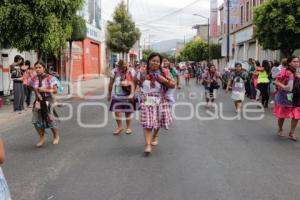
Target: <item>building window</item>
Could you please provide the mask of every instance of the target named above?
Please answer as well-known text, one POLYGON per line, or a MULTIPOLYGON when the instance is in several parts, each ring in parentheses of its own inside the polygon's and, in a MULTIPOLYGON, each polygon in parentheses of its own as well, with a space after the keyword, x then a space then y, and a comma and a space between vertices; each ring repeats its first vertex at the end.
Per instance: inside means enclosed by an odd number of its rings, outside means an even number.
POLYGON ((241 15, 241 21, 240 19, 242 26, 244 23, 244 6, 241 6, 241 13, 240 17, 241 15))
POLYGON ((256 5, 256 0, 253 0, 253 7, 257 6, 256 5))
POLYGON ((246 22, 250 21, 249 20, 250 6, 249 2, 247 2, 246 5, 246 22))
POLYGON ((260 4, 262 4, 264 1, 265 0, 260 0, 260 4))

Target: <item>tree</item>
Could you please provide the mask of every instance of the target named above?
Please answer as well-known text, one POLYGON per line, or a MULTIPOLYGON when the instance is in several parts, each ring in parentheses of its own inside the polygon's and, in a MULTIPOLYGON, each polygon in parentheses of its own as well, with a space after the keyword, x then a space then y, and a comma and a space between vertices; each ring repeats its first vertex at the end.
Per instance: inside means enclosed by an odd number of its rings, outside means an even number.
POLYGON ((181 52, 180 55, 180 59, 186 61, 193 61, 198 62, 204 60, 208 58, 208 44, 202 40, 196 40, 189 42, 181 52))
POLYGON ((296 49, 300 48, 300 0, 269 0, 264 3, 256 8, 254 13, 255 34, 260 44, 261 44, 264 49, 279 50, 287 57, 292 55, 296 49))
POLYGON ((143 62, 147 62, 149 55, 153 52, 155 51, 152 49, 143 49, 142 53, 143 57, 142 55, 142 60, 143 62))
POLYGON ((108 30, 107 39, 107 46, 114 52, 118 53, 122 53, 122 54, 124 60, 125 53, 128 53, 133 46, 139 39, 141 34, 138 28, 136 28, 135 24, 132 19, 127 10, 127 8, 124 1, 121 1, 116 8, 113 15, 113 21, 108 21, 107 32, 108 30))
POLYGON ((72 20, 83 4, 84 0, 69 0, 59 1, 37 0, 26 0, 22 1, 10 0, 2 0, 0 3, 0 46, 5 47, 11 47, 16 48, 20 51, 25 51, 34 50, 41 53, 51 53, 55 54, 59 48, 63 47, 64 49, 67 40, 71 37, 72 31, 72 20))
MULTIPOLYGON (((73 41, 82 41, 86 38, 87 30, 86 23, 84 19, 80 16, 75 16, 72 21, 72 33, 70 39, 68 40, 69 44, 69 83, 73 82, 72 81, 73 68, 72 49, 72 45, 73 41)), ((68 84, 68 92, 70 95, 70 84, 68 84)))

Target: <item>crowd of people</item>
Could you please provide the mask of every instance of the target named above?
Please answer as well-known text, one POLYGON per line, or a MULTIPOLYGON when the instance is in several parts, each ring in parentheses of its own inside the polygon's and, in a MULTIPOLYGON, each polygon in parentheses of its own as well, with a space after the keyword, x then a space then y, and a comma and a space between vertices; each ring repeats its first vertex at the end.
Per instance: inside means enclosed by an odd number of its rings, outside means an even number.
MULTIPOLYGON (((223 74, 219 72, 216 66, 212 64, 205 66, 198 65, 196 71, 192 72, 190 67, 186 67, 182 74, 170 60, 162 57, 159 53, 152 53, 149 57, 146 65, 137 65, 133 67, 123 60, 119 60, 116 67, 111 72, 108 99, 110 103, 110 111, 114 113, 117 127, 112 134, 119 135, 124 132, 128 135, 132 134, 132 114, 136 111, 140 111, 140 124, 143 130, 144 138, 144 155, 150 155, 154 146, 158 145, 159 132, 162 128, 168 130, 172 122, 172 108, 176 100, 176 89, 181 89, 180 83, 181 75, 186 79, 186 86, 189 87, 189 82, 192 77, 196 77, 196 84, 204 86, 207 107, 211 108, 217 97, 217 91, 220 87, 219 80, 225 86, 226 94, 230 91, 236 112, 240 114, 245 96, 255 101, 261 101, 260 107, 267 109, 271 98, 272 100, 274 116, 278 119, 278 137, 285 137, 283 126, 286 119, 291 119, 291 126, 287 136, 293 141, 297 141, 296 129, 300 116, 300 80, 299 59, 296 55, 282 60, 281 65, 278 61, 271 62, 264 60, 262 64, 252 59, 248 60, 249 67, 245 68, 241 63, 235 63, 234 68, 226 70, 223 74), (126 128, 124 129, 122 124, 123 118, 123 113, 125 114, 126 128)), ((32 92, 36 98, 32 104, 32 123, 39 137, 39 141, 36 146, 41 148, 45 143, 45 129, 51 129, 53 134, 53 145, 59 144, 60 139, 57 124, 58 116, 53 106, 55 102, 53 95, 59 91, 60 83, 56 76, 48 72, 45 64, 41 61, 37 61, 32 68, 29 61, 25 61, 21 56, 16 56, 11 69, 11 73, 14 85, 14 111, 21 112, 24 108, 24 101, 30 108, 32 92)), ((0 182, 1 193, 9 199, 9 190, 0 166, 0 182)), ((0 137, 0 165, 4 162, 4 147, 0 137)))
MULTIPOLYGON (((278 136, 283 137, 283 124, 286 118, 292 119, 291 129, 289 135, 292 140, 297 140, 295 131, 300 115, 300 104, 299 100, 300 92, 298 81, 299 71, 298 73, 299 59, 295 56, 287 59, 283 59, 281 63, 277 61, 272 62, 265 60, 261 63, 250 58, 246 67, 240 63, 235 63, 235 67, 224 70, 224 73, 220 73, 215 65, 211 64, 205 65, 196 64, 193 66, 189 65, 180 69, 167 58, 162 58, 159 53, 151 53, 145 66, 141 64, 134 66, 121 59, 116 66, 111 72, 108 99, 110 102, 110 111, 113 112, 116 120, 117 127, 112 134, 119 135, 123 132, 129 135, 133 133, 132 126, 132 112, 139 111, 141 115, 140 123, 144 133, 145 141, 144 153, 151 153, 152 147, 158 144, 159 129, 163 128, 168 129, 172 121, 171 110, 176 100, 175 96, 176 90, 181 88, 180 80, 182 75, 185 79, 186 87, 189 87, 191 78, 195 77, 197 85, 203 85, 205 90, 205 97, 207 104, 207 108, 211 108, 217 97, 217 90, 221 87, 220 80, 227 94, 231 90, 231 97, 233 101, 236 113, 240 113, 246 96, 250 99, 261 102, 260 106, 264 108, 268 108, 270 99, 274 107, 274 114, 278 119, 278 136), (126 126, 124 129, 122 124, 123 112, 125 115, 126 126)), ((40 61, 36 62, 32 68, 30 61, 25 61, 21 56, 17 55, 11 67, 11 75, 14 85, 14 111, 21 112, 24 108, 24 101, 28 107, 32 107, 33 116, 32 122, 39 136, 39 141, 36 147, 42 147, 45 142, 45 129, 50 128, 53 134, 53 144, 58 144, 60 139, 57 124, 57 114, 55 109, 50 109, 55 102, 53 97, 53 93, 57 93, 60 84, 58 78, 54 75, 48 72, 44 63, 40 61), (35 99, 32 104, 31 99, 32 93, 35 93, 35 99)))
POLYGON ((250 99, 259 102, 258 106, 267 109, 270 103, 273 105, 273 114, 278 120, 278 131, 277 135, 280 137, 285 137, 283 130, 283 124, 286 119, 291 119, 291 127, 288 136, 292 141, 297 141, 296 127, 300 118, 300 81, 299 58, 296 56, 292 56, 287 59, 283 59, 280 64, 278 61, 271 62, 264 59, 261 65, 260 62, 253 59, 249 59, 248 64, 249 67, 245 67, 240 63, 235 63, 234 68, 226 69, 222 75, 218 72, 213 64, 210 64, 202 73, 202 82, 205 88, 206 99, 209 108, 216 98, 216 92, 220 87, 218 80, 221 80, 227 93, 231 90, 231 97, 234 103, 236 112, 240 113, 246 95, 250 99))
POLYGON ((181 68, 170 63, 169 58, 163 58, 157 53, 152 53, 149 58, 146 66, 137 65, 135 68, 129 67, 125 61, 120 60, 116 67, 112 72, 109 88, 109 95, 108 100, 111 101, 110 111, 114 112, 116 117, 117 127, 113 134, 118 135, 125 131, 122 127, 122 113, 125 113, 126 121, 126 134, 132 134, 131 121, 131 115, 134 111, 139 110, 141 114, 140 123, 144 131, 145 143, 145 153, 151 153, 152 147, 158 145, 158 133, 161 128, 168 129, 172 121, 171 110, 175 100, 176 87, 180 90, 180 78, 182 75, 185 80, 186 87, 189 87, 191 78, 195 77, 197 85, 203 85, 205 90, 205 97, 207 104, 207 108, 211 108, 217 96, 217 90, 221 87, 220 80, 227 94, 231 91, 231 96, 236 112, 240 113, 242 109, 242 105, 246 97, 257 102, 258 107, 268 109, 270 99, 273 106, 274 116, 278 118, 278 136, 283 137, 283 124, 286 118, 292 119, 291 129, 288 135, 295 142, 297 139, 295 131, 300 115, 300 81, 298 84, 298 77, 299 57, 293 56, 287 59, 283 59, 281 63, 277 61, 272 62, 265 60, 261 63, 253 59, 249 59, 247 67, 240 63, 235 63, 234 67, 226 70, 223 74, 219 72, 217 68, 214 64, 202 65, 196 64, 194 69, 191 65, 181 68))

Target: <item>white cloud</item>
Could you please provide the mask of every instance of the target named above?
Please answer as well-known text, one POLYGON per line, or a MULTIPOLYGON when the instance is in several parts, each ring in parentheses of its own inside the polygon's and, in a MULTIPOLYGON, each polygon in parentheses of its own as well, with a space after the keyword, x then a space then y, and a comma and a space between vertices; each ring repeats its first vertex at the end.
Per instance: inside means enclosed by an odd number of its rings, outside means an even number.
MULTIPOLYGON (((209 16, 209 0, 159 0, 129 0, 130 4, 130 12, 134 20, 138 26, 142 31, 142 39, 147 38, 151 35, 151 41, 160 41, 170 39, 183 39, 184 37, 189 38, 195 35, 195 31, 191 28, 196 24, 203 24, 207 23, 206 20, 199 17, 193 16, 193 13, 198 13, 202 15, 209 16)), ((103 0, 102 3, 103 19, 106 20, 111 19, 112 14, 116 5, 121 1, 119 0, 103 0)))

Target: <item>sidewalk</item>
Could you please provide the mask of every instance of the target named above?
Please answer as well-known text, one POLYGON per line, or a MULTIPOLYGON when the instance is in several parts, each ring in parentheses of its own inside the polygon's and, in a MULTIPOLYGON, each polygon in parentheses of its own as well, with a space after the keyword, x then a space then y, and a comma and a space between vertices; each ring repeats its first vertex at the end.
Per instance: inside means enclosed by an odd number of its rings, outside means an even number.
MULTIPOLYGON (((75 82, 72 85, 72 95, 68 95, 68 88, 67 84, 63 84, 64 88, 64 92, 62 94, 58 94, 56 98, 57 98, 59 102, 75 99, 85 100, 87 97, 91 96, 101 90, 105 87, 107 87, 109 79, 105 77, 101 77, 96 79, 86 80, 75 82)), ((13 102, 11 102, 11 105, 4 105, 4 106, 0 108, 0 130, 9 123, 13 123, 17 120, 23 119, 25 117, 29 117, 27 116, 31 114, 32 108, 27 108, 22 114, 16 113, 18 112, 13 112, 13 102)))

